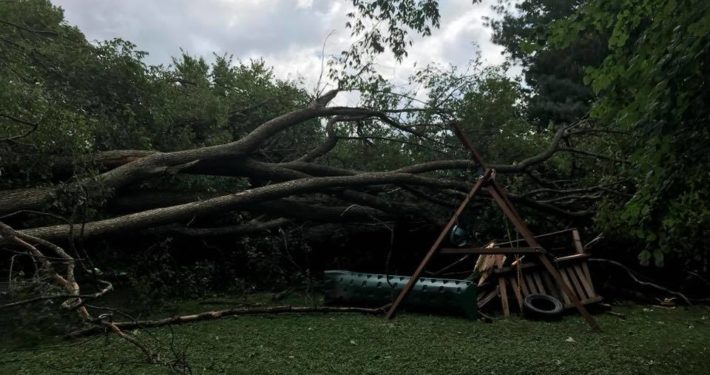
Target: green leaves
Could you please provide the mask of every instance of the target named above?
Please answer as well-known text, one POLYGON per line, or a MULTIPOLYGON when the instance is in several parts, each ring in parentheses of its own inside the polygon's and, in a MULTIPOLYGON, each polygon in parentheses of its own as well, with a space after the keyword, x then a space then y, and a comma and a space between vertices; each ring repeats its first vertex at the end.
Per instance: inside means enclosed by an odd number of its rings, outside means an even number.
MULTIPOLYGON (((173 61, 171 66, 148 66, 144 61, 146 54, 131 42, 119 39, 89 44, 79 30, 66 24, 60 9, 43 0, 0 2, 0 135, 0 139, 29 132, 26 136, 11 142, 0 141, 0 153, 7 164, 9 155, 35 155, 23 170, 4 169, 0 184, 5 188, 35 185, 52 176, 50 160, 55 156, 68 157, 115 149, 146 149, 168 151, 229 142, 239 138, 262 122, 305 105, 310 101, 308 95, 294 83, 277 80, 263 61, 238 62, 227 56, 215 56, 214 64, 184 53, 173 61), (22 122, 38 125, 33 131, 22 122)), ((289 152, 272 152, 275 160, 309 149, 320 140, 320 130, 316 120, 280 135, 269 147, 289 152)), ((79 174, 92 168, 91 163, 77 162, 75 173, 79 174)))
MULTIPOLYGON (((623 171, 634 178, 638 189, 629 201, 609 209, 621 211, 617 219, 606 217, 600 224, 636 238, 641 246, 640 261, 646 265, 652 260, 660 267, 669 253, 690 260, 697 255, 707 259, 710 255, 703 243, 710 225, 708 210, 708 187, 710 183, 708 148, 710 143, 707 76, 709 68, 707 62, 710 43, 710 9, 704 1, 662 1, 652 0, 611 2, 596 0, 585 3, 573 16, 555 23, 555 35, 595 32, 607 35, 609 54, 600 66, 588 69, 585 80, 599 96, 592 112, 595 118, 621 129, 632 131, 633 139, 628 150, 631 163, 623 171)), ((569 44, 569 40, 559 37, 556 43, 569 44)))
POLYGON ((572 123, 587 115, 593 94, 583 81, 586 67, 598 65, 606 54, 606 46, 599 41, 594 33, 586 32, 584 26, 575 21, 579 16, 574 10, 581 8, 582 1, 526 0, 516 4, 514 9, 501 5, 496 9, 503 18, 488 20, 494 31, 493 41, 504 46, 510 57, 523 66, 526 83, 530 92, 527 109, 528 119, 540 128, 545 127, 572 123), (553 24, 564 22, 564 27, 551 27, 553 24))
POLYGON ((429 37, 433 28, 438 28, 440 20, 438 0, 352 0, 355 11, 347 13, 348 20, 345 25, 351 32, 352 46, 346 50, 342 51, 340 55, 329 62, 330 69, 328 74, 330 78, 338 82, 340 87, 352 87, 364 84, 368 84, 379 79, 379 75, 372 66, 375 57, 389 51, 397 61, 401 61, 407 54, 407 48, 412 45, 411 33, 429 37))

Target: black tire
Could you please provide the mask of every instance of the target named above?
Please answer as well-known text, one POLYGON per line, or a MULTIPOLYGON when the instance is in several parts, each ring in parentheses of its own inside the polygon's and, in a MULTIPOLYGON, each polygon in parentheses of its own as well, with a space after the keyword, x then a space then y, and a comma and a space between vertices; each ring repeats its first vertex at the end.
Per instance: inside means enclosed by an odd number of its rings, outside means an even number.
POLYGON ((526 296, 523 302, 525 316, 531 319, 548 320, 555 320, 561 317, 563 309, 563 305, 560 300, 549 295, 541 294, 533 294, 526 296))

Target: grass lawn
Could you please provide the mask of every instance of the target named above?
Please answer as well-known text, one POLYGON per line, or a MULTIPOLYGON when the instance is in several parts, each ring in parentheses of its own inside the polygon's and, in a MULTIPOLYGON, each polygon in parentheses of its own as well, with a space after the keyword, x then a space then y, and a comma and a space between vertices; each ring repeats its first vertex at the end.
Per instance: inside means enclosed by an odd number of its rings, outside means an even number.
MULTIPOLYGON (((354 374, 638 374, 710 374, 710 311, 707 307, 679 308, 673 310, 629 305, 615 307, 614 311, 627 315, 625 320, 608 314, 597 315, 604 332, 593 334, 580 317, 572 315, 559 322, 532 322, 515 318, 488 323, 468 321, 462 318, 403 314, 392 322, 382 318, 355 314, 252 316, 226 318, 221 320, 136 332, 144 340, 154 336, 164 343, 164 354, 172 340, 174 348, 184 349, 194 374, 331 374, 335 373, 354 374)), ((135 348, 113 336, 108 338, 98 337, 70 342, 58 342, 24 349, 0 348, 0 374, 170 374, 164 367, 144 364, 135 348)))

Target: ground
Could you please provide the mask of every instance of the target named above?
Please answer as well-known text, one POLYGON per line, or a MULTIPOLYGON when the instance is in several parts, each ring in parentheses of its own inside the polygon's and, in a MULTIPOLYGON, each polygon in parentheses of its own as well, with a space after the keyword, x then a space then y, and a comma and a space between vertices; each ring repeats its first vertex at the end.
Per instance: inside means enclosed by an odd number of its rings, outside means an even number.
MULTIPOLYGON (((169 356, 171 345, 177 353, 184 351, 194 374, 382 374, 393 373, 428 374, 708 374, 707 359, 710 354, 710 309, 706 307, 678 308, 671 310, 650 306, 614 306, 614 311, 625 315, 625 319, 605 313, 596 315, 605 332, 598 334, 592 333, 580 317, 571 314, 559 322, 533 322, 515 318, 490 323, 469 321, 461 318, 410 314, 401 314, 394 322, 378 317, 355 314, 290 315, 235 317, 168 328, 142 330, 135 333, 147 342, 157 337, 163 344, 164 353, 169 356)), ((96 337, 70 342, 57 342, 32 347, 0 349, 0 374, 169 374, 165 368, 142 363, 136 350, 114 337, 96 337)))

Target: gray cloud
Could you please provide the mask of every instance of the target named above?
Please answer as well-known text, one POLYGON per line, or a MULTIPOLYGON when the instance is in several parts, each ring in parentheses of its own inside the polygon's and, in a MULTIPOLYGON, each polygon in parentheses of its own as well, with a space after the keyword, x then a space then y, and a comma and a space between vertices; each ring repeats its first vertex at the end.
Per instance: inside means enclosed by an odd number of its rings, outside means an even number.
POLYGON ((293 45, 311 44, 313 35, 321 35, 323 23, 318 20, 323 14, 323 2, 310 8, 297 8, 297 1, 222 1, 218 0, 198 1, 183 0, 161 1, 123 0, 119 1, 97 0, 91 2, 75 0, 58 0, 54 2, 65 9, 66 16, 70 23, 77 24, 91 40, 103 40, 119 37, 132 41, 150 53, 149 63, 169 63, 171 56, 177 55, 181 47, 196 54, 208 54, 213 51, 232 53, 238 56, 258 51, 266 53, 281 50, 293 45))
MULTIPOLYGON (((347 12, 351 6, 348 0, 122 0, 53 0, 55 4, 61 6, 69 23, 77 25, 90 40, 100 41, 118 37, 134 42, 140 49, 148 52, 147 62, 153 64, 170 64, 172 56, 178 56, 181 48, 190 53, 209 58, 212 52, 231 54, 240 59, 263 57, 281 78, 300 79, 313 88, 320 72, 321 46, 329 33, 335 32, 328 40, 326 54, 336 54, 350 44, 348 31, 344 27, 347 12)), ((490 42, 490 30, 483 26, 482 17, 491 14, 490 5, 494 0, 472 5, 470 0, 441 0, 442 27, 426 39, 417 38, 408 58, 399 65, 391 57, 384 56, 377 62, 385 74, 396 80, 403 80, 413 72, 413 65, 423 66, 429 63, 464 65, 473 57, 477 48, 488 63, 495 64, 502 61, 501 48, 490 42)))

